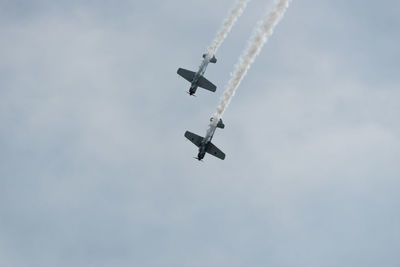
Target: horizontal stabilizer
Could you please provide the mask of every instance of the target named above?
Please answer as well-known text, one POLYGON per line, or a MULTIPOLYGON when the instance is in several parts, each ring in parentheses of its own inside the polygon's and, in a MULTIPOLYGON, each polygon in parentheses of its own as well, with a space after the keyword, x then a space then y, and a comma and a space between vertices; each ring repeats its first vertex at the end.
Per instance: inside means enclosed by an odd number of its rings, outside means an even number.
POLYGON ((210 60, 210 62, 215 64, 217 61, 217 60, 214 55, 210 60))
POLYGON ((225 158, 225 154, 220 150, 213 144, 210 142, 207 147, 207 148, 206 152, 222 160, 226 159, 225 158))
POLYGON ((225 127, 225 126, 221 119, 220 120, 217 125, 218 128, 224 129, 225 127))
MULTIPOLYGON (((218 124, 216 126, 219 128, 224 129, 225 127, 224 123, 223 123, 222 119, 219 119, 218 124)), ((210 121, 212 122, 213 121, 213 117, 209 119, 211 120, 210 121)))
MULTIPOLYGON (((218 62, 217 61, 217 60, 214 55, 210 60, 209 62, 214 63, 218 62)), ((207 55, 208 54, 203 54, 203 58, 205 58, 207 55)))
POLYGON ((188 81, 188 82, 192 82, 194 77, 196 73, 195 72, 180 68, 177 70, 177 74, 178 74, 188 81))
POLYGON ((217 87, 205 78, 202 76, 200 76, 198 80, 198 81, 197 85, 202 88, 210 91, 215 92, 217 87))
POLYGON ((184 135, 185 137, 198 147, 200 146, 204 138, 188 131, 186 131, 184 135))

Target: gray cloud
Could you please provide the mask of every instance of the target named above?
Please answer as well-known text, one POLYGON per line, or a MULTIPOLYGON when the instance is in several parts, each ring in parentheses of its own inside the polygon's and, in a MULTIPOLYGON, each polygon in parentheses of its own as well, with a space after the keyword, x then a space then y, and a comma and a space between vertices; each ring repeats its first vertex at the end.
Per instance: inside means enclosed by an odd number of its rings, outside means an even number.
POLYGON ((399 135, 398 78, 396 71, 399 60, 397 30, 399 23, 395 0, 387 3, 390 9, 370 1, 335 2, 293 1, 287 14, 243 81, 224 119, 227 128, 216 133, 214 142, 228 155, 224 162, 207 156, 203 165, 194 161, 195 148, 182 137, 186 129, 203 135, 221 93, 255 23, 272 2, 253 1, 218 52, 218 63, 207 70, 207 77, 218 85, 217 93, 200 92, 195 100, 186 96, 187 84, 175 74, 177 67, 196 68, 232 3, 226 0, 192 3, 177 1, 118 2, 44 1, 5 1, 1 2, 0 83, 0 145, 0 266, 11 266, 238 266, 398 266, 399 234, 399 135))

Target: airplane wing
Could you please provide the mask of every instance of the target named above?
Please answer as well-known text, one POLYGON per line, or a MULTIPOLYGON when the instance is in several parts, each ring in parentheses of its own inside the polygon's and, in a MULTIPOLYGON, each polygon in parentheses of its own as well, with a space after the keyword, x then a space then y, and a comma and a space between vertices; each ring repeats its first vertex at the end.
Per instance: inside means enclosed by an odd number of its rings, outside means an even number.
POLYGON ((198 147, 200 146, 202 141, 203 141, 204 138, 188 131, 186 131, 184 136, 188 139, 194 144, 198 147))
POLYGON ((226 159, 225 158, 225 154, 214 145, 215 144, 209 143, 207 148, 206 152, 222 160, 226 159))
POLYGON ((195 72, 180 68, 177 70, 177 74, 178 74, 188 81, 191 82, 192 82, 194 77, 196 73, 195 72))
POLYGON ((217 87, 205 78, 202 76, 200 76, 198 80, 198 83, 197 83, 199 87, 203 88, 210 91, 215 92, 217 87))

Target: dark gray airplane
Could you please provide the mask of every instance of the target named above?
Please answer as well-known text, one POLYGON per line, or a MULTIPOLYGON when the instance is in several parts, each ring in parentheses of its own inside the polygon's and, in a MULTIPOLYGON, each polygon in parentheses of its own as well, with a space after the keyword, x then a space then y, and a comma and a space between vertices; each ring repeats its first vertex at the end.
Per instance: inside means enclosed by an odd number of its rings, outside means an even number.
POLYGON ((179 68, 177 71, 178 74, 191 83, 191 86, 188 93, 191 95, 194 95, 198 87, 200 87, 208 90, 214 92, 216 91, 216 86, 209 81, 203 76, 209 63, 215 63, 218 61, 217 60, 214 55, 211 59, 207 54, 203 54, 203 58, 204 58, 200 66, 198 71, 196 73, 182 68, 179 68))
POLYGON ((206 152, 222 160, 224 160, 226 155, 213 144, 212 145, 211 141, 215 132, 216 128, 221 128, 222 130, 225 126, 222 121, 221 118, 216 126, 211 125, 209 130, 204 138, 188 131, 185 132, 185 137, 188 139, 199 148, 197 159, 200 161, 204 158, 206 152))

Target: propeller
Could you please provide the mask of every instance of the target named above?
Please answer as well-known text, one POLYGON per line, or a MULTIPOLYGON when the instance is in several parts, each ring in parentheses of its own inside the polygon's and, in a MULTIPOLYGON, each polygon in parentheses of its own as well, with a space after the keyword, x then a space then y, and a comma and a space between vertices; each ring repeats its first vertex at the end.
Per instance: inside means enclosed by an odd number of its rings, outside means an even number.
POLYGON ((201 162, 205 162, 203 160, 198 158, 199 157, 194 157, 192 158, 196 159, 201 162))

